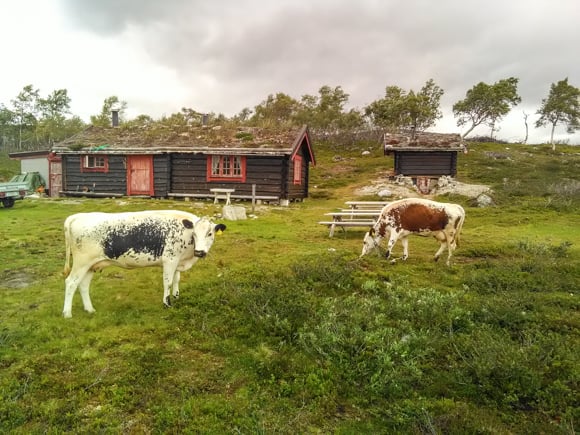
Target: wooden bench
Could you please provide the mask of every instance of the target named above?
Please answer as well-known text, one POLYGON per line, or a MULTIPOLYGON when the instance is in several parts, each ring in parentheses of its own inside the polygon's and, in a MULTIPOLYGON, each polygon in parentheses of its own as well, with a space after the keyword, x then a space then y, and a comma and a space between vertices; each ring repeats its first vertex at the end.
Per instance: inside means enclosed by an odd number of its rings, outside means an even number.
MULTIPOLYGON (((126 196, 118 193, 96 192, 90 191, 83 192, 85 191, 59 191, 59 196, 72 197, 84 197, 91 198, 89 197, 100 198, 120 198, 126 196)), ((148 197, 150 196, 145 196, 148 197)))
POLYGON ((187 199, 192 198, 200 198, 198 199, 210 198, 212 195, 209 193, 205 194, 187 193, 168 193, 167 196, 171 198, 183 198, 187 199))
POLYGON ((279 196, 261 195, 254 195, 256 196, 248 195, 236 195, 232 194, 231 197, 233 199, 237 199, 250 200, 254 199, 258 200, 271 201, 278 201, 280 200, 279 196))
POLYGON ((375 214, 380 215, 382 208, 371 208, 357 209, 347 208, 343 208, 339 210, 342 212, 352 214, 353 212, 357 213, 358 212, 371 213, 375 214))
MULTIPOLYGON (((230 200, 236 200, 234 199, 244 200, 248 200, 252 201, 252 207, 256 201, 264 201, 270 203, 276 202, 277 203, 281 203, 280 197, 272 195, 254 195, 234 194, 230 194, 230 200)), ((184 199, 187 201, 191 199, 214 199, 215 202, 215 193, 209 191, 206 193, 169 193, 166 195, 170 198, 177 198, 184 199)))
POLYGON ((353 220, 356 218, 363 218, 372 219, 376 220, 380 215, 381 211, 379 210, 345 210, 341 211, 337 211, 325 213, 325 216, 332 216, 334 221, 342 221, 346 218, 353 220))
POLYGON ((326 225, 329 227, 329 237, 333 237, 335 228, 339 227, 346 231, 346 227, 365 227, 370 228, 374 225, 375 221, 371 219, 366 220, 362 220, 332 221, 320 221, 319 224, 326 225))
POLYGON ((390 201, 346 201, 345 204, 349 206, 353 210, 376 209, 381 209, 390 203, 390 201))

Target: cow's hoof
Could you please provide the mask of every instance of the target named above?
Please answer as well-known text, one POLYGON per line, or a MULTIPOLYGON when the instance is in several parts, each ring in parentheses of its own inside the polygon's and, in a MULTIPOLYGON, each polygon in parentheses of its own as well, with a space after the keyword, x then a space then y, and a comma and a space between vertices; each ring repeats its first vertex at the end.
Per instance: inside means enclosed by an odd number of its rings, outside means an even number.
POLYGON ((68 312, 63 312, 63 317, 66 318, 72 318, 72 313, 68 312))
POLYGON ((390 264, 396 264, 396 259, 392 259, 391 261, 390 259, 390 264))
POLYGON ((172 307, 171 300, 170 296, 167 296, 165 299, 164 303, 164 307, 166 308, 170 308, 172 307))

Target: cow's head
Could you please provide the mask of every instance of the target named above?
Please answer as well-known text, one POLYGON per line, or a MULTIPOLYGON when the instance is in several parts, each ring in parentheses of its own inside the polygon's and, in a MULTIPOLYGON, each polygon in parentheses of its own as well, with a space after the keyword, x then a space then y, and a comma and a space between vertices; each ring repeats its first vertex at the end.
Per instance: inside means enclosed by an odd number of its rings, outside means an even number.
POLYGON ((193 228, 194 250, 194 255, 199 258, 204 258, 208 253, 214 241, 215 235, 220 232, 223 232, 227 227, 223 224, 215 224, 208 217, 204 217, 195 223, 193 228))
POLYGON ((362 250, 361 257, 369 253, 374 249, 379 247, 380 238, 373 227, 365 235, 363 241, 363 246, 362 250))

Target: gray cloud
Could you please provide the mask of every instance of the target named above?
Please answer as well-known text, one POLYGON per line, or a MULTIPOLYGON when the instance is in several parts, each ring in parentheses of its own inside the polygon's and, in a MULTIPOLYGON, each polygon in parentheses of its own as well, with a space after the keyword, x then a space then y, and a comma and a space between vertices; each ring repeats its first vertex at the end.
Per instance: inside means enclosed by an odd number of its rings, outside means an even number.
POLYGON ((419 89, 430 77, 446 91, 442 103, 448 109, 478 82, 492 83, 511 76, 518 77, 522 106, 536 109, 549 90, 550 84, 566 77, 576 86, 580 86, 580 64, 574 56, 580 36, 577 0, 501 0, 476 1, 448 0, 435 2, 431 0, 363 0, 356 2, 341 0, 283 0, 275 2, 252 0, 202 2, 182 0, 157 1, 153 0, 60 0, 71 24, 104 36, 116 35, 129 30, 136 33, 150 56, 159 63, 176 71, 180 79, 192 88, 200 88, 200 76, 211 79, 212 89, 197 92, 208 97, 206 102, 192 102, 192 106, 211 104, 210 110, 233 114, 245 107, 253 107, 270 93, 285 92, 296 98, 306 94, 316 94, 321 85, 340 86, 350 95, 350 104, 361 107, 383 96, 386 85, 396 85, 406 89, 419 89))

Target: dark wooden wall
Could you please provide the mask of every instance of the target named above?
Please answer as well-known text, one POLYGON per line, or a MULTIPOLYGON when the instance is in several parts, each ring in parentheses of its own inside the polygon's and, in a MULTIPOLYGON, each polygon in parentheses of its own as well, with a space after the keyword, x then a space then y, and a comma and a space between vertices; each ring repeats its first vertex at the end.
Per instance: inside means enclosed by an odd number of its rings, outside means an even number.
POLYGON ((63 155, 62 159, 63 175, 63 190, 72 192, 79 191, 86 189, 96 192, 104 192, 125 195, 127 194, 127 173, 125 156, 108 155, 108 172, 81 172, 81 155, 63 155))
POLYGON ((443 175, 456 176, 457 151, 448 152, 442 151, 419 152, 415 151, 411 152, 396 151, 394 156, 395 174, 409 176, 417 175, 422 176, 441 176, 443 175))
POLYGON ((167 195, 170 191, 171 175, 170 160, 170 156, 167 154, 162 154, 158 155, 154 155, 153 160, 154 184, 154 196, 163 198, 168 196, 167 195))
MULTIPOLYGON (((169 193, 190 194, 209 194, 209 189, 218 187, 235 189, 234 195, 252 196, 252 185, 256 184, 256 196, 273 196, 283 199, 304 199, 308 194, 309 170, 310 163, 307 156, 302 156, 302 184, 293 184, 293 164, 288 156, 246 156, 246 183, 219 181, 207 182, 207 158, 205 154, 176 153, 172 154, 156 154, 153 158, 154 184, 154 197, 167 197, 169 193)), ((74 192, 88 189, 93 192, 127 195, 127 180, 126 155, 108 155, 108 172, 81 172, 80 155, 63 155, 63 190, 74 192)))
POLYGON ((207 156, 202 154, 175 154, 171 155, 171 193, 194 194, 207 194, 211 188, 231 188, 235 189, 234 195, 252 195, 252 184, 256 184, 256 196, 275 196, 287 199, 286 185, 285 180, 288 176, 287 157, 277 156, 246 156, 246 183, 219 181, 207 182, 207 156))
POLYGON ((294 165, 294 161, 289 161, 288 175, 286 179, 287 181, 287 189, 288 195, 286 198, 291 200, 307 198, 308 194, 308 186, 309 168, 310 164, 309 159, 305 156, 303 152, 304 148, 301 148, 297 154, 302 157, 302 184, 293 184, 294 165))

